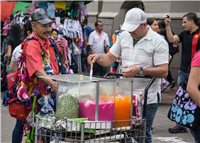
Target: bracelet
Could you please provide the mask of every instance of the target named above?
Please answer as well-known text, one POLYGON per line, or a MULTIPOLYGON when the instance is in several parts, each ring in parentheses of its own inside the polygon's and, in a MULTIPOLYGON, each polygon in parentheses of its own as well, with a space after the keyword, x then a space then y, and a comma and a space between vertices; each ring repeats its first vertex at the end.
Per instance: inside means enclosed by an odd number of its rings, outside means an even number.
POLYGON ((99 56, 96 62, 99 61, 100 57, 100 53, 99 56))

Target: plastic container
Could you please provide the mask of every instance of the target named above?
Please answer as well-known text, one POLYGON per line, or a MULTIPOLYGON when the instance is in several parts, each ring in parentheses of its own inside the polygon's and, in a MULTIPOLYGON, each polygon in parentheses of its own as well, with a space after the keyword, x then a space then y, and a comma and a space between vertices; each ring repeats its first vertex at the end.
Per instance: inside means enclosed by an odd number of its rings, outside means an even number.
POLYGON ((124 120, 131 120, 130 114, 131 112, 131 99, 132 83, 132 79, 118 79, 120 78, 113 79, 99 78, 93 77, 91 81, 89 76, 79 75, 74 74, 72 75, 67 74, 63 75, 43 76, 42 78, 54 79, 57 80, 57 105, 56 114, 58 113, 63 118, 71 119, 76 118, 88 118, 88 121, 103 121, 124 120), (62 112, 57 110, 62 109, 62 112), (119 94, 122 97, 118 97, 119 94), (69 100, 66 99, 71 99, 69 100))

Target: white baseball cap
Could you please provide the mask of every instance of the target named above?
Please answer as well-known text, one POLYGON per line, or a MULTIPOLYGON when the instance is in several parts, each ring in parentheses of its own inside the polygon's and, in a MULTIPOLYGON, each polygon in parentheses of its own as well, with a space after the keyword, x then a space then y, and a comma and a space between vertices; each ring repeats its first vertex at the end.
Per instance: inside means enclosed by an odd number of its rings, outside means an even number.
POLYGON ((137 29, 140 24, 145 23, 147 19, 146 16, 145 12, 139 8, 133 8, 131 9, 126 13, 125 20, 121 29, 124 30, 129 31, 127 32, 131 32, 137 29))

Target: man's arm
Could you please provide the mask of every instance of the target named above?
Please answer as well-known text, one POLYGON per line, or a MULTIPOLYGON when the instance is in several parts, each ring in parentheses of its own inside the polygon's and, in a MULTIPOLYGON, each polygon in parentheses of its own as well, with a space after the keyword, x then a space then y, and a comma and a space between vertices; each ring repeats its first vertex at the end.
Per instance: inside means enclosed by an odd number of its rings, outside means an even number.
POLYGON ((91 64, 91 62, 94 63, 96 62, 102 66, 106 67, 110 66, 113 62, 117 60, 117 57, 116 57, 109 52, 108 53, 103 55, 97 54, 90 55, 88 58, 88 63, 91 64))
POLYGON ((91 50, 94 55, 95 53, 95 52, 92 45, 89 45, 90 49, 91 50))
MULTIPOLYGON (((163 65, 159 65, 153 68, 143 68, 143 75, 150 75, 155 77, 156 78, 166 78, 168 74, 168 64, 161 64, 163 65)), ((122 72, 123 76, 127 78, 131 78, 137 75, 138 73, 139 75, 140 67, 132 66, 133 65, 129 66, 130 69, 126 71, 124 71, 122 72)))
MULTIPOLYGON (((57 82, 56 82, 51 79, 40 78, 41 81, 46 84, 50 86, 55 93, 57 92, 57 82)), ((46 72, 43 70, 37 70, 35 73, 35 74, 37 77, 42 76, 47 76, 46 72)))
POLYGON ((192 99, 193 99, 196 104, 200 107, 200 92, 198 88, 200 84, 200 77, 199 75, 200 71, 200 67, 192 67, 190 73, 188 82, 187 87, 187 91, 192 99))
POLYGON ((167 38, 170 43, 176 42, 180 42, 180 40, 178 36, 177 35, 173 35, 173 34, 170 27, 171 19, 172 18, 169 18, 165 17, 165 18, 166 32, 167 38))
POLYGON ((87 56, 87 50, 86 52, 88 40, 88 36, 85 36, 84 44, 83 53, 84 56, 87 56))
POLYGON ((106 53, 110 52, 109 51, 109 47, 110 47, 109 43, 109 39, 107 33, 106 36, 106 53))

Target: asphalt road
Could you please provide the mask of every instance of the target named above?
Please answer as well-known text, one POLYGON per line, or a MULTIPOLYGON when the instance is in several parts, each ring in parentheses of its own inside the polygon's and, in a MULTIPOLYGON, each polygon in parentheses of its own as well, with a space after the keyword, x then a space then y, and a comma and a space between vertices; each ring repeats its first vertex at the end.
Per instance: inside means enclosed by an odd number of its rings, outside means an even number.
MULTIPOLYGON (((184 133, 172 134, 168 132, 168 128, 171 127, 172 127, 176 124, 175 123, 170 121, 167 117, 167 114, 170 107, 170 105, 159 105, 159 106, 154 123, 153 127, 153 131, 152 136, 153 143, 194 143, 194 140, 190 133, 184 133)), ((8 108, 1 105, 1 143, 11 143, 12 131, 15 125, 16 120, 9 115, 8 108)), ((1 91, 1 96, 3 95, 1 91)), ((1 104, 2 102, 2 97, 1 99, 1 104)))

